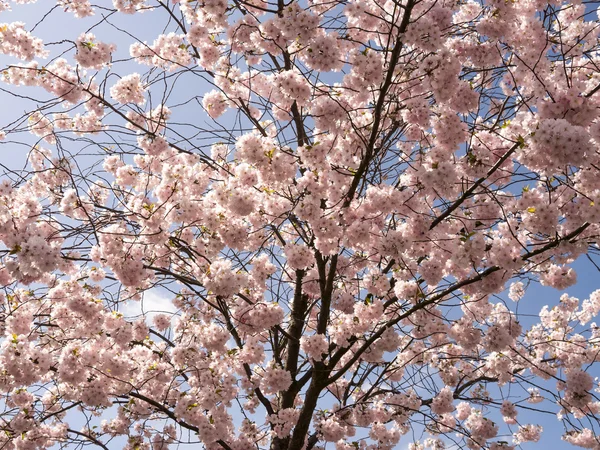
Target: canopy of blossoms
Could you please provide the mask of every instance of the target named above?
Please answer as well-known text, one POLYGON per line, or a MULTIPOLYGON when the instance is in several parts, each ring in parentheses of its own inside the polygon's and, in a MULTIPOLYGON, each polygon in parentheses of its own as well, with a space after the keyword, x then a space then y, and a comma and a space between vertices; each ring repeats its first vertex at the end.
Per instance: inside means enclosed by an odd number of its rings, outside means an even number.
POLYGON ((600 215, 600 31, 595 2, 550 0, 96 0, 1 1, 0 6, 1 123, 0 240, 0 446, 7 450, 88 447, 160 450, 191 447, 212 450, 361 450, 470 448, 494 450, 535 447, 550 419, 561 430, 563 445, 600 450, 599 329, 593 321, 600 312, 600 288, 580 300, 566 293, 539 300, 535 284, 568 291, 577 281, 574 260, 597 257, 600 215), (534 317, 519 314, 520 305, 550 303, 534 317), (153 312, 143 306, 154 295, 153 312))

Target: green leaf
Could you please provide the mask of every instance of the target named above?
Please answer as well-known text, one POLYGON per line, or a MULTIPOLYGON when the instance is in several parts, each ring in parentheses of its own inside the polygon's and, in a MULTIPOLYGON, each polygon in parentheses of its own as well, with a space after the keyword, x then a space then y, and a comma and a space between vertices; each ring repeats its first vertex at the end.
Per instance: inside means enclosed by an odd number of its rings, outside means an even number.
POLYGON ((265 156, 266 156, 271 160, 272 160, 275 152, 275 148, 272 149, 264 152, 265 156))
POLYGON ((153 203, 149 203, 151 204, 145 204, 141 207, 151 213, 153 212, 156 205, 153 203))

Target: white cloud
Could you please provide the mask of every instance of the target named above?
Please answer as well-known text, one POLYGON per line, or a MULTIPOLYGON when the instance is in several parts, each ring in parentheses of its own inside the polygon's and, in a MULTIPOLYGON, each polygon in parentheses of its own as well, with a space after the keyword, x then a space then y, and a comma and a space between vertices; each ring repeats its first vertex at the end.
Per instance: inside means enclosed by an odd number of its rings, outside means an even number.
POLYGON ((120 306, 120 312, 127 318, 137 318, 143 315, 147 323, 151 323, 153 317, 158 314, 165 313, 173 313, 177 311, 177 309, 169 296, 162 293, 157 289, 152 289, 145 292, 144 293, 141 301, 129 300, 120 306))

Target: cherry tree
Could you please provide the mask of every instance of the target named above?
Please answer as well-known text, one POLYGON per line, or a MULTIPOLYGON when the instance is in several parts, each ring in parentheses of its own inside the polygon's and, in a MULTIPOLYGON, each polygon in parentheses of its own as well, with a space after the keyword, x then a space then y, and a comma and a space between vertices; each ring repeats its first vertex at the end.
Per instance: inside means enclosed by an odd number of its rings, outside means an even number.
POLYGON ((182 0, 44 1, 0 1, 1 100, 0 267, 0 444, 5 449, 81 448, 130 449, 205 448, 209 450, 343 450, 468 448, 493 450, 535 447, 550 419, 561 431, 564 445, 600 450, 599 329, 593 321, 600 312, 600 288, 581 301, 567 292, 577 281, 573 263, 582 257, 594 265, 600 226, 600 31, 595 2, 550 0, 182 0), (520 314, 520 305, 540 305, 536 283, 556 289, 535 318, 520 314))

